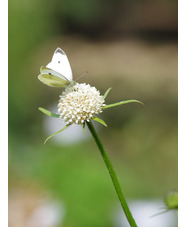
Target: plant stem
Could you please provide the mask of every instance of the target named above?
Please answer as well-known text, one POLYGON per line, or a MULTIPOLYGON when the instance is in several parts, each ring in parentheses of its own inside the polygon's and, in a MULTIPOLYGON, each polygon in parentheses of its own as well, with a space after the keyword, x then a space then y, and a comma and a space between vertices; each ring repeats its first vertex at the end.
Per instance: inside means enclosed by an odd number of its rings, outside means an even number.
POLYGON ((116 174, 114 170, 107 154, 102 144, 100 139, 99 138, 94 127, 91 122, 86 122, 89 129, 100 151, 106 165, 110 175, 116 191, 122 207, 125 214, 131 227, 137 227, 137 226, 128 206, 121 189, 121 187, 117 178, 116 174))

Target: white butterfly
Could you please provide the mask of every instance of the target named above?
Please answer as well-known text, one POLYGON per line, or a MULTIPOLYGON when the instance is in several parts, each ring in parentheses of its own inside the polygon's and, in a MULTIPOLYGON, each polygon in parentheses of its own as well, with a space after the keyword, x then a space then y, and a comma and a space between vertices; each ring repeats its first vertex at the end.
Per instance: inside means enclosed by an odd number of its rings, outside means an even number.
POLYGON ((52 87, 64 87, 67 85, 71 84, 73 81, 72 76, 72 72, 70 64, 67 57, 65 53, 62 49, 58 48, 57 48, 54 53, 52 59, 52 61, 45 67, 42 66, 40 70, 41 74, 38 77, 39 80, 45 84, 52 87))

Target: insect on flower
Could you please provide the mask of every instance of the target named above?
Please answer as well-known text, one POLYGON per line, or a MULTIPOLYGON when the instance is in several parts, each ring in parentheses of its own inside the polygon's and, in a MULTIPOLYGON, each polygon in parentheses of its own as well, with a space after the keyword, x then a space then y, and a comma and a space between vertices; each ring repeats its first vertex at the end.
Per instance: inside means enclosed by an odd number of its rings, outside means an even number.
POLYGON ((46 67, 42 66, 40 69, 41 74, 38 77, 39 80, 45 84, 52 87, 64 87, 70 84, 73 84, 72 72, 70 64, 67 57, 65 53, 62 49, 58 48, 57 48, 54 53, 52 59, 52 60, 46 67))
POLYGON ((66 122, 66 126, 62 129, 47 138, 45 142, 53 136, 59 133, 65 129, 69 126, 73 124, 80 124, 85 130, 85 123, 91 120, 97 121, 105 126, 107 126, 105 122, 101 119, 95 116, 103 111, 103 109, 112 107, 132 102, 142 103, 136 100, 128 100, 108 105, 104 104, 106 98, 111 88, 106 91, 104 95, 101 95, 99 91, 96 88, 84 83, 78 83, 73 80, 72 72, 70 64, 67 57, 65 53, 61 48, 57 48, 54 53, 51 62, 45 67, 42 66, 40 70, 41 73, 38 77, 39 80, 45 84, 52 87, 64 87, 65 89, 60 96, 60 99, 58 105, 58 114, 49 111, 45 109, 40 107, 39 110, 48 116, 62 118, 66 122))

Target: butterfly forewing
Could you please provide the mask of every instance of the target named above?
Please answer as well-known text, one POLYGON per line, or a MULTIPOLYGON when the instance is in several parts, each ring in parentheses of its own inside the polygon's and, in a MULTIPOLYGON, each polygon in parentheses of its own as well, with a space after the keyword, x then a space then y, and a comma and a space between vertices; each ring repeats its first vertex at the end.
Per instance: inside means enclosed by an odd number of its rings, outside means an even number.
POLYGON ((70 81, 72 81, 72 72, 70 64, 67 57, 65 53, 62 49, 58 48, 57 48, 53 55, 52 60, 46 67, 51 69, 57 72, 65 77, 70 81))
POLYGON ((70 82, 66 77, 59 73, 49 68, 42 66, 40 69, 41 74, 48 74, 56 76, 62 79, 66 80, 70 82))

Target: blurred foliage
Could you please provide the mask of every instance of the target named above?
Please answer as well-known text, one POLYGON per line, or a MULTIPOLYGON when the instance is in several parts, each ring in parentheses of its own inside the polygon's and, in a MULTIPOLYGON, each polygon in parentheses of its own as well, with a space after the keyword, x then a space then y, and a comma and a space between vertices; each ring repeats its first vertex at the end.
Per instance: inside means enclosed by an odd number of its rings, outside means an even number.
POLYGON ((178 209, 178 192, 172 191, 170 192, 168 192, 165 198, 165 203, 167 207, 167 209, 178 209))
POLYGON ((108 151, 127 198, 144 198, 161 197, 166 191, 177 188, 177 1, 149 1, 145 0, 138 2, 132 1, 78 0, 56 0, 52 1, 36 0, 31 1, 9 0, 9 187, 13 189, 28 183, 40 186, 44 191, 46 190, 65 204, 67 211, 64 226, 112 226, 110 217, 115 206, 118 202, 115 192, 95 144, 92 140, 77 145, 65 146, 60 146, 51 142, 44 146, 43 142, 47 136, 43 129, 42 116, 38 110, 39 105, 46 108, 57 101, 62 89, 50 88, 40 83, 37 78, 40 66, 45 65, 49 62, 55 49, 58 45, 66 51, 76 78, 88 69, 89 74, 79 80, 97 87, 103 95, 107 88, 114 87, 107 98, 107 104, 126 99, 137 99, 145 103, 145 107, 135 104, 131 104, 121 107, 105 110, 102 117, 107 124, 108 128, 102 127, 99 133, 108 151))

